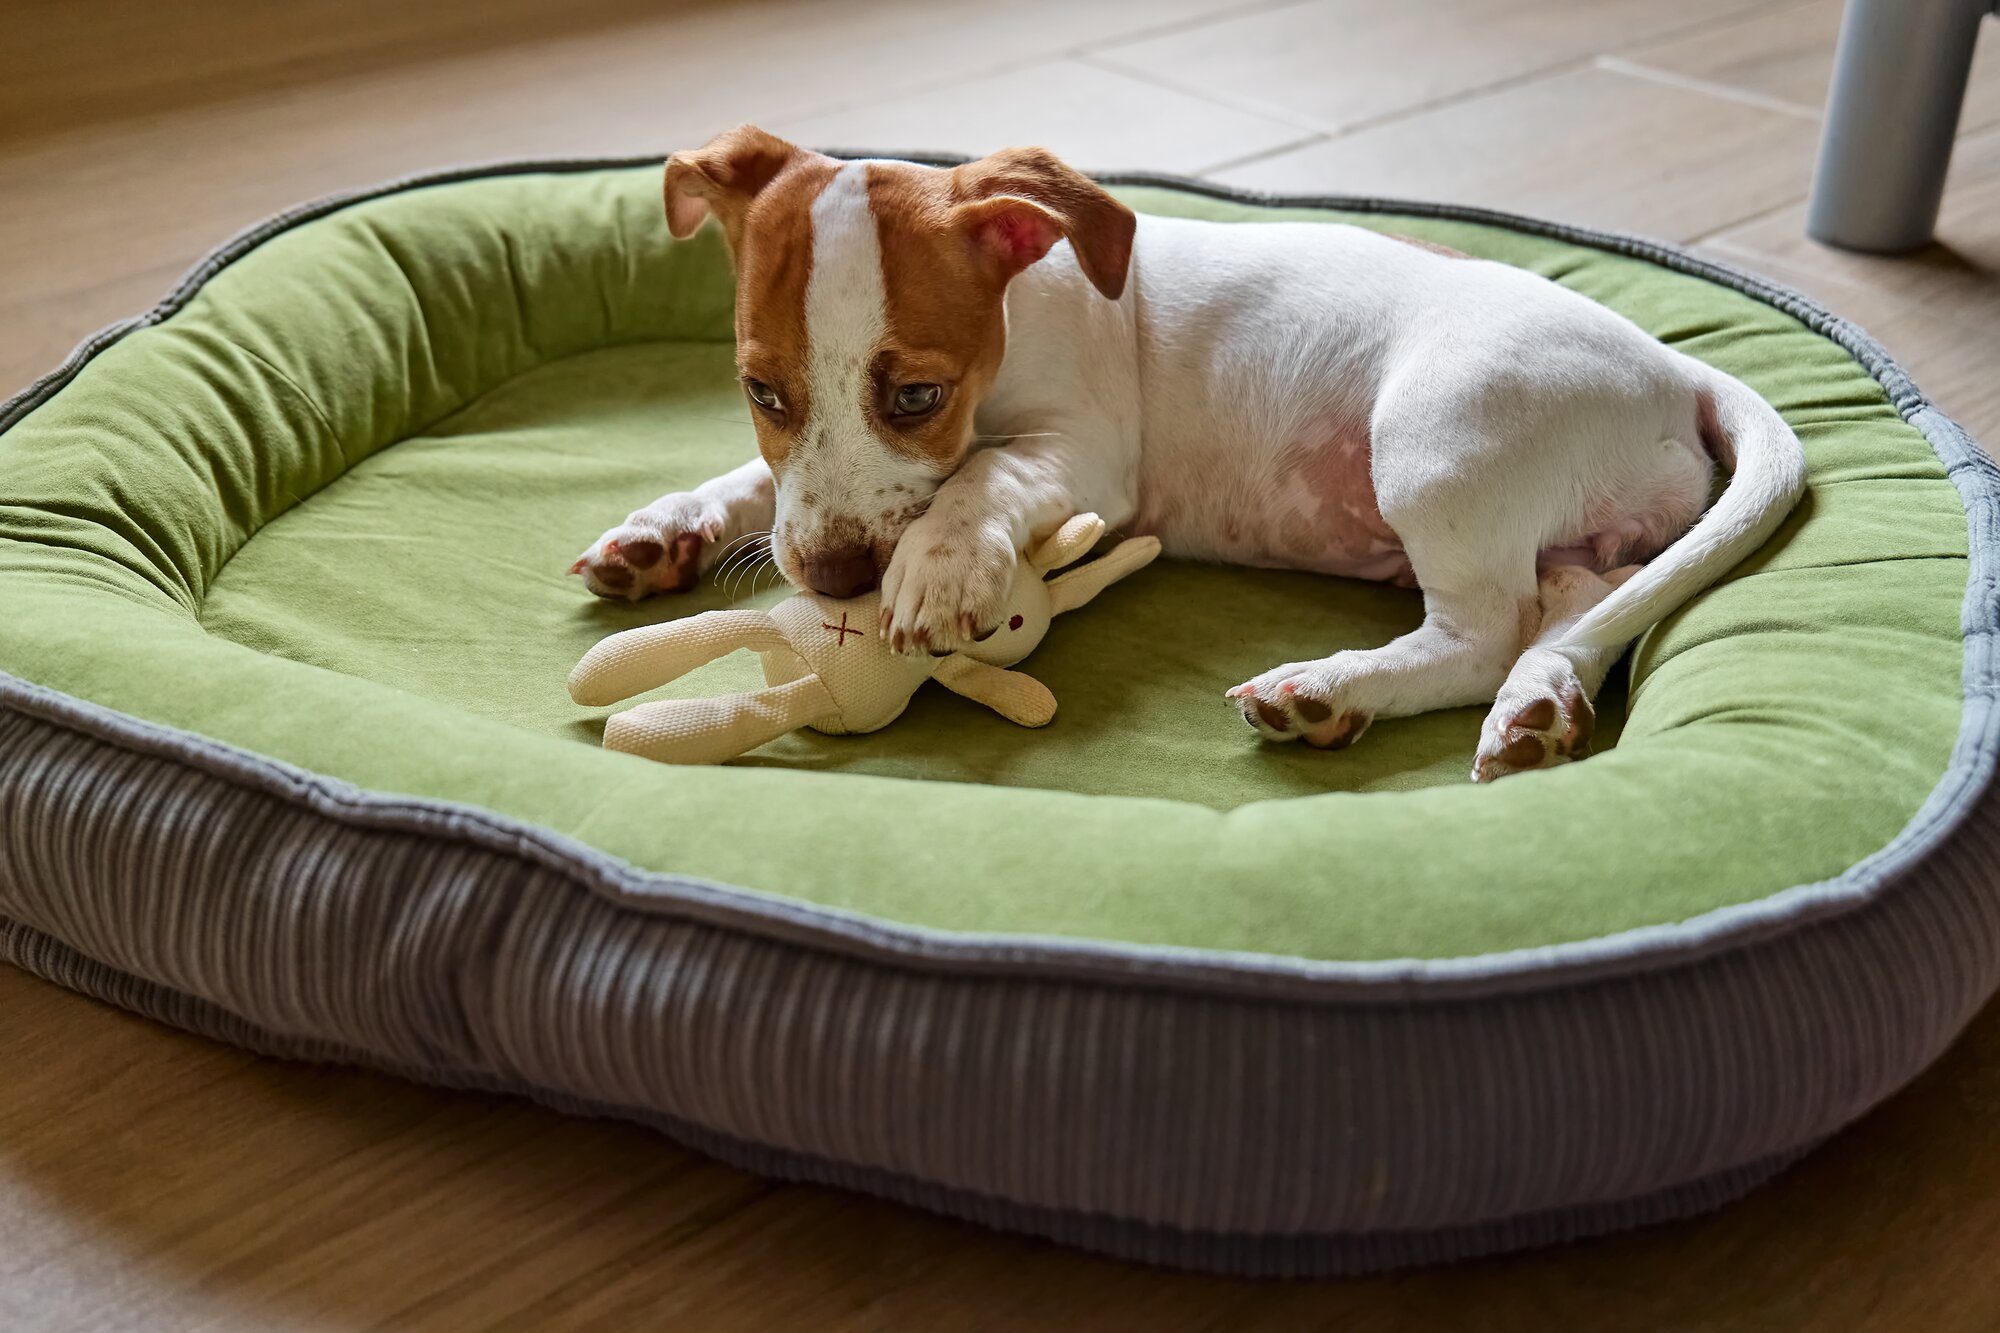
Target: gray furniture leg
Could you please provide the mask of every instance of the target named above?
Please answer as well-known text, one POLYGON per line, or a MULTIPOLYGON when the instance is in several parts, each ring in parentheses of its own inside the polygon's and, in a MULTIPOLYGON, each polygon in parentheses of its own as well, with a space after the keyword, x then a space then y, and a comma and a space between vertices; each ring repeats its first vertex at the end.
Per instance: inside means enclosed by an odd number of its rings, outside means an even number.
POLYGON ((1819 241, 1854 250, 1897 254, 1916 249, 1931 241, 1978 28, 1994 0, 1847 0, 1807 221, 1808 234, 1819 241))

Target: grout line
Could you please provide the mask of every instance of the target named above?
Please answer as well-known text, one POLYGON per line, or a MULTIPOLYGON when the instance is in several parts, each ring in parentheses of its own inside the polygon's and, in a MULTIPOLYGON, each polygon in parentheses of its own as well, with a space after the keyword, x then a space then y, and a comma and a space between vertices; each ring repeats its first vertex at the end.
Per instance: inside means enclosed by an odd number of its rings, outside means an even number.
POLYGON ((764 113, 760 123, 772 125, 833 115, 860 109, 886 106, 979 79, 998 77, 1022 71, 1043 64, 1060 63, 1066 58, 1061 53, 1039 52, 993 65, 958 69, 947 75, 885 90, 879 95, 835 98, 791 108, 782 108, 764 113))
POLYGON ((1573 74, 1589 66, 1590 57, 1585 56, 1543 67, 1472 88, 1445 95, 1419 105, 1387 111, 1351 122, 1335 131, 1335 137, 1342 137, 1419 116, 1430 111, 1450 108, 1542 81, 1573 74))
MULTIPOLYGON (((1807 193, 1712 228, 1682 243, 1686 245, 1721 244, 1740 254, 1761 254, 1765 252, 1726 239, 1728 233, 1769 219, 1789 209, 1807 204, 1811 196, 1807 193)), ((2000 123, 1959 133, 1954 140, 1954 153, 1976 140, 1991 138, 2000 139, 2000 123)), ((1954 178, 1948 177, 1946 187, 1948 199, 1954 178)))
POLYGON ((1681 242, 1685 246, 1715 243, 1727 233, 1768 219, 1806 203, 1810 195, 1802 193, 1781 202, 1718 225, 1681 242))
MULTIPOLYGON (((1799 195, 1780 203, 1716 226, 1682 243, 1689 246, 1704 244, 1719 244, 1728 246, 1742 254, 1765 253, 1739 243, 1733 243, 1725 239, 1728 233, 1769 219, 1789 209, 1808 204, 1810 193, 1799 195)), ((2000 139, 2000 123, 1960 134, 1954 140, 1954 152, 1973 141, 1988 138, 2000 139)), ((1946 186, 1947 198, 1952 187, 1953 178, 1948 177, 1946 186)))
POLYGON ((1322 133, 1315 133, 1302 138, 1290 141, 1262 150, 1208 164, 1198 169, 1194 174, 1204 177, 1227 170, 1235 169, 1316 145, 1329 140, 1330 136, 1322 133))
MULTIPOLYGON (((1204 169, 1213 172, 1259 161, 1320 142, 1333 140, 1534 83, 1591 68, 1598 60, 1614 58, 1584 55, 1463 89, 1417 104, 1381 112, 1344 123, 1300 113, 1289 108, 1250 99, 1232 99, 1218 96, 1214 91, 1127 64, 1103 53, 1133 39, 1118 39, 1075 48, 1072 57, 1099 67, 1235 110, 1316 132, 1316 137, 1204 169)), ((1743 7, 1649 34, 1643 41, 1650 46, 1742 21, 1758 10, 1747 3, 1743 7)), ((1268 5, 1253 5, 1231 14, 1174 26, 1173 30, 1195 30, 1226 18, 1291 7, 1301 0, 1278 0, 1268 5)))
POLYGON ((1251 99, 1238 99, 1211 89, 1129 65, 1121 61, 1096 54, 1077 53, 1068 57, 1073 61, 1111 74, 1199 100, 1212 105, 1308 132, 1320 138, 1338 132, 1337 128, 1315 118, 1251 99))
POLYGON ((1068 53, 1077 56, 1099 52, 1117 47, 1198 30, 1238 19, 1289 8, 1301 7, 1313 0, 1249 0, 1235 6, 1120 34, 1102 37, 1068 49, 1068 53))
POLYGON ((1594 63, 1597 69, 1702 94, 1817 123, 1821 119, 1819 110, 1796 103, 1728 85, 1653 67, 1615 56, 1599 56, 1594 63))

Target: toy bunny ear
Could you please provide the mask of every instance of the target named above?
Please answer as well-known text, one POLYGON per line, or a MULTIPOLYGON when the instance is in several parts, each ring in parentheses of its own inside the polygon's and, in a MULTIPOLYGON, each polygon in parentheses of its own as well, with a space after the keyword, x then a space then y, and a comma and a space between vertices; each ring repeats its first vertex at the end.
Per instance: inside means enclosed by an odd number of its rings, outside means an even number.
POLYGON ((1052 614, 1059 614, 1086 604, 1107 586, 1152 562, 1162 550, 1158 537, 1145 536, 1130 539, 1120 543, 1098 559, 1080 568, 1067 571, 1049 580, 1052 597, 1052 614))
POLYGON ((1027 555, 1031 566, 1045 572, 1071 564, 1089 552, 1101 538, 1107 525, 1097 514, 1078 514, 1065 522, 1054 534, 1037 545, 1027 555))

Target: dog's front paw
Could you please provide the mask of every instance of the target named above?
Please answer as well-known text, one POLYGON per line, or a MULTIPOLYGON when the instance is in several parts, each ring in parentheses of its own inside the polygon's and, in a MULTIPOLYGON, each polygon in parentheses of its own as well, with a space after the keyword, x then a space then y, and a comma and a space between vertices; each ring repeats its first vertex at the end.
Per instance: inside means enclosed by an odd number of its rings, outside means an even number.
POLYGON ((1004 524, 979 525, 927 515, 904 532, 883 579, 881 629, 896 652, 943 655, 990 635, 998 626, 1013 579, 1018 556, 1004 524))
POLYGON ((1282 664, 1228 691, 1226 696, 1236 704, 1246 722, 1264 738, 1279 741, 1302 740, 1317 749, 1342 750, 1360 738, 1374 719, 1375 711, 1359 695, 1344 658, 1354 658, 1355 654, 1338 654, 1318 661, 1282 664))
POLYGON ((657 593, 685 592, 695 586, 725 531, 729 518, 722 506, 690 493, 669 496, 629 516, 626 522, 606 532, 576 560, 569 572, 582 575, 589 590, 598 596, 616 600, 633 600, 657 593))

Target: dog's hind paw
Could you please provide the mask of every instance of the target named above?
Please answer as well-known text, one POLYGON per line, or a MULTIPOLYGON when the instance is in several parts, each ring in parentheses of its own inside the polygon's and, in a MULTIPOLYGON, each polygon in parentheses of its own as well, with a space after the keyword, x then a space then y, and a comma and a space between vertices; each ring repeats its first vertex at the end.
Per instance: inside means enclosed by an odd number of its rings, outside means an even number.
POLYGON ((1548 649, 1530 649, 1516 664, 1483 725, 1472 773, 1474 782, 1487 782, 1518 772, 1551 766, 1562 760, 1586 757, 1595 724, 1595 710, 1571 662, 1561 654, 1548 649))

